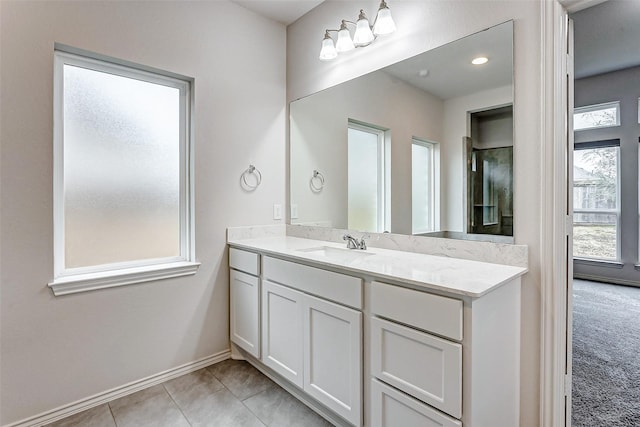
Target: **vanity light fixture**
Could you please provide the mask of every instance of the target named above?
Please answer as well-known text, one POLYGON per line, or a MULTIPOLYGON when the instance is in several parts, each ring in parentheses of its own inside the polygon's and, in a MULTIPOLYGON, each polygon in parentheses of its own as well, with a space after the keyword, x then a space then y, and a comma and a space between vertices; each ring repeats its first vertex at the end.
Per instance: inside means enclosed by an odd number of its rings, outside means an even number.
POLYGON ((484 57, 476 57, 470 62, 474 65, 482 65, 487 63, 488 62, 488 58, 484 57))
POLYGON ((338 53, 346 52, 358 47, 363 47, 371 44, 378 35, 386 35, 394 32, 396 27, 388 7, 385 0, 381 1, 373 26, 371 26, 367 17, 361 8, 357 22, 342 20, 339 30, 331 29, 327 29, 323 38, 320 52, 319 59, 324 61, 331 60, 337 57, 338 53), (347 24, 355 25, 356 29, 352 40, 347 24), (337 40, 335 44, 329 32, 337 32, 337 40))

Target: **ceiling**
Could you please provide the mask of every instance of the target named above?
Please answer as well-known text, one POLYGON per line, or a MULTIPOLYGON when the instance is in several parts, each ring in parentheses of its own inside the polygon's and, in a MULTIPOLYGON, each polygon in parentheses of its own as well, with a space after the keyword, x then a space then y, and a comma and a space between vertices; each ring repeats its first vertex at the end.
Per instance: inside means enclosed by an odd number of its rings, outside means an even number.
POLYGON ((505 23, 461 39, 406 60, 393 64, 383 70, 388 73, 443 100, 457 97, 489 89, 511 85, 513 72, 512 36, 513 26, 509 23, 505 23), (483 65, 472 65, 471 60, 479 56, 486 56, 490 61, 483 65))
POLYGON ((640 65, 640 0, 608 0, 608 1, 572 14, 571 16, 574 21, 574 35, 575 41, 574 64, 575 78, 582 78, 626 68, 640 65))
MULTIPOLYGON (((573 11, 585 6, 593 6, 575 12, 571 15, 575 25, 575 54, 574 65, 576 79, 640 65, 640 0, 564 0, 563 4, 573 11)), ((288 26, 325 0, 230 0, 254 12, 288 26)))
POLYGON ((230 0, 233 2, 266 17, 285 25, 289 25, 324 1, 325 0, 230 0))

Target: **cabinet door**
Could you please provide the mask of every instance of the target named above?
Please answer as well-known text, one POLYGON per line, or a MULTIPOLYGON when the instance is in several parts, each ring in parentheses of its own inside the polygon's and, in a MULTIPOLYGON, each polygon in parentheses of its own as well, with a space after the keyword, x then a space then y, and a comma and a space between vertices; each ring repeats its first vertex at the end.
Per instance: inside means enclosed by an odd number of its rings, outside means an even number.
POLYGON ((304 295, 298 291, 264 280, 262 290, 262 362, 269 367, 299 387, 303 388, 303 336, 302 332, 303 300, 304 295))
POLYGON ((371 318, 371 373, 381 380, 457 418, 461 418, 462 406, 462 346, 420 331, 377 318, 371 318))
POLYGON ((305 296, 304 305, 304 364, 304 391, 356 426, 362 425, 362 339, 361 312, 313 297, 305 296))
POLYGON ((462 427, 461 422, 443 414, 423 403, 405 394, 374 379, 371 380, 371 423, 372 427, 394 427, 398 426, 407 427, 462 427))
POLYGON ((259 306, 260 296, 259 278, 234 270, 230 270, 230 315, 231 341, 255 357, 260 358, 260 310, 259 306))

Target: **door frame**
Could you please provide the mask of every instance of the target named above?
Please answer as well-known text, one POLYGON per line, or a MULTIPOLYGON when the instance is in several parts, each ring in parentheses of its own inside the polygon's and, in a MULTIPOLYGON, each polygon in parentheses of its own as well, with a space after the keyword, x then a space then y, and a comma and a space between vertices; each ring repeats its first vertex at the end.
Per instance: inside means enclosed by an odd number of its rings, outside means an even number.
POLYGON ((571 426, 571 379, 572 271, 572 200, 571 196, 573 139, 572 126, 573 92, 573 64, 572 51, 573 35, 568 14, 602 3, 608 0, 554 0, 550 2, 543 1, 541 7, 541 57, 542 61, 541 76, 542 97, 541 108, 542 137, 541 158, 542 169, 541 186, 541 319, 540 426, 571 426))
POLYGON ((541 317, 540 416, 540 426, 565 426, 567 417, 566 393, 570 393, 570 379, 567 375, 567 350, 569 346, 567 328, 569 302, 567 297, 570 267, 567 247, 572 223, 569 216, 568 157, 569 153, 568 138, 568 57, 567 53, 568 39, 568 13, 565 3, 576 3, 572 0, 541 1, 541 63, 541 120, 542 128, 541 163, 542 167, 540 200, 541 210, 540 260, 541 268, 541 317))

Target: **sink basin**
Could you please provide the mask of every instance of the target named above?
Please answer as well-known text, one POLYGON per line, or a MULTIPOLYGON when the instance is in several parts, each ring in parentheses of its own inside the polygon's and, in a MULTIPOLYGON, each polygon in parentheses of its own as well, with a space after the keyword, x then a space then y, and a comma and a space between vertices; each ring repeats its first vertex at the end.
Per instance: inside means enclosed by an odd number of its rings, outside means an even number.
POLYGON ((360 250, 322 246, 309 248, 299 249, 296 251, 316 256, 323 257, 327 259, 339 261, 350 261, 367 257, 374 253, 360 250))

